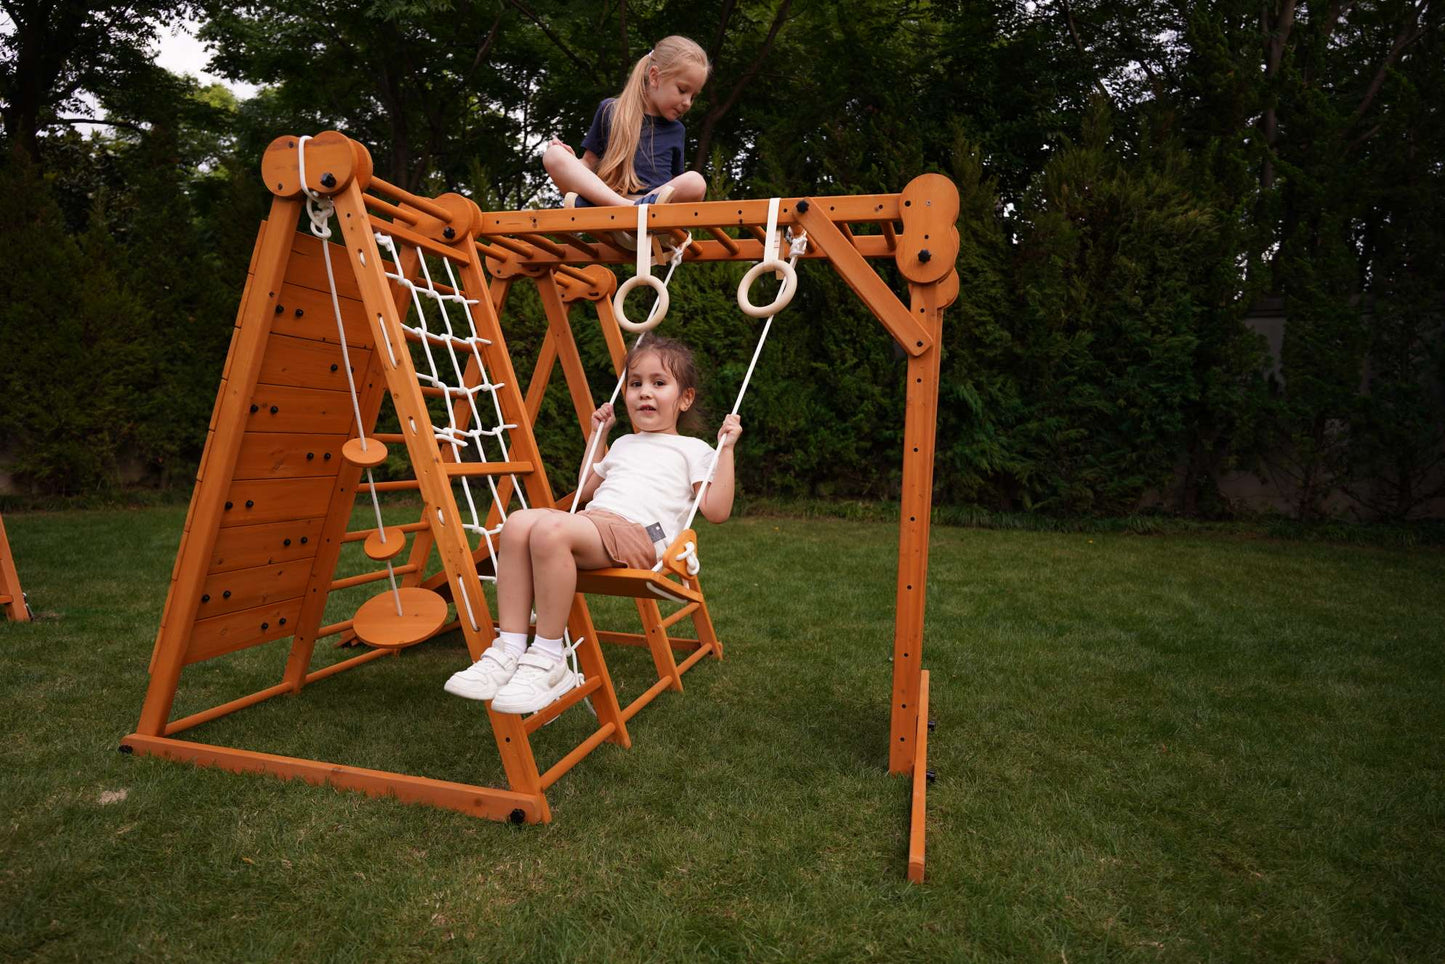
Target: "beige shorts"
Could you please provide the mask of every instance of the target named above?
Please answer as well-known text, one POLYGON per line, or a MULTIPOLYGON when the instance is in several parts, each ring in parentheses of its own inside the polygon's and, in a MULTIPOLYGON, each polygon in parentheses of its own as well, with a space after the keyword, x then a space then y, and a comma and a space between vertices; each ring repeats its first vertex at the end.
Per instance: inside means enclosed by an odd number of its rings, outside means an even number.
POLYGON ((604 510, 585 510, 578 513, 580 517, 586 518, 596 526, 606 551, 614 563, 620 566, 637 569, 651 569, 657 561, 656 549, 643 526, 617 514, 604 510))

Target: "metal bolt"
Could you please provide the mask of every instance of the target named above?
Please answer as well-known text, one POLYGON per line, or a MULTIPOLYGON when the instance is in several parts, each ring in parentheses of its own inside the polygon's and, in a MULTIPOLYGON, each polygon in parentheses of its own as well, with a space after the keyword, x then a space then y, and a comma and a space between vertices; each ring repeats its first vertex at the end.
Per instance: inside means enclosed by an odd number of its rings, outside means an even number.
POLYGON ((809 202, 806 200, 801 200, 797 202, 796 209, 797 213, 806 213, 809 209, 809 202))
POLYGON ((203 594, 202 599, 201 598, 202 603, 208 603, 211 598, 209 594, 203 594))
POLYGON ((931 261, 932 255, 930 249, 923 249, 919 251, 918 258, 921 263, 927 263, 931 261))
POLYGON ((449 226, 443 230, 443 235, 447 240, 451 240, 455 238, 456 232, 454 228, 449 226))
POLYGON ((259 410, 259 406, 253 403, 250 407, 250 412, 254 414, 259 410))
POLYGON ((277 304, 273 312, 278 315, 284 313, 284 306, 280 304, 277 304))
POLYGON ((224 506, 225 510, 229 511, 233 506, 233 502, 227 501, 224 506))
POLYGON ((277 414, 279 410, 278 406, 272 405, 269 410, 272 415, 277 414))
POLYGON ((339 370, 339 365, 333 363, 330 367, 330 371, 334 373, 339 370))
POLYGON ((269 622, 262 622, 260 627, 262 631, 269 630, 269 622))
POLYGON ((307 544, 309 542, 309 538, 307 537, 302 537, 300 541, 303 545, 307 544))
POLYGON ((283 546, 288 547, 290 546, 292 541, 289 537, 283 540, 283 546))
POLYGON ((254 500, 247 500, 246 505, 246 509, 250 509, 254 507, 254 500))
POLYGON ((223 599, 230 599, 232 594, 230 590, 223 591, 223 599))
POLYGON ((314 452, 308 452, 306 455, 306 459, 309 461, 314 460, 315 454, 314 452))
POLYGON ((281 617, 279 621, 279 625, 283 626, 286 624, 287 620, 285 617, 281 617))
POLYGON ((335 176, 329 172, 325 172, 320 179, 322 185, 327 188, 334 188, 337 182, 335 176))
POLYGON ((324 454, 323 459, 325 461, 330 461, 332 457, 332 453, 328 452, 324 454))
POLYGON ((299 318, 304 317, 304 309, 299 307, 294 310, 294 317, 299 318))

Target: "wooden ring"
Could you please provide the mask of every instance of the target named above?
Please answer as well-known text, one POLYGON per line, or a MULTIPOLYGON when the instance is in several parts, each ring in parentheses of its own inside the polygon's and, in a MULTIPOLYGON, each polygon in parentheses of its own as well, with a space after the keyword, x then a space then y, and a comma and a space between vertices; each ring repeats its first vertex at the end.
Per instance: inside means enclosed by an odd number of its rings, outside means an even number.
POLYGON ((747 315, 757 318, 768 318, 785 308, 790 302, 796 290, 797 282, 795 268, 787 261, 775 258, 754 265, 744 276, 738 287, 737 300, 740 309, 747 315), (772 303, 761 308, 752 304, 749 298, 750 287, 766 271, 780 271, 784 275, 782 284, 772 303))

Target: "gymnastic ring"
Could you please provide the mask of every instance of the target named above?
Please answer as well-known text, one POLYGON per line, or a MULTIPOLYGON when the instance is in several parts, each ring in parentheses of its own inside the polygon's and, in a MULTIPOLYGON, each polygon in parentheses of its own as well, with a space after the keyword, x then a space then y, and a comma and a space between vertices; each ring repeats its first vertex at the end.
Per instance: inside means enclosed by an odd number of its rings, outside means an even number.
POLYGON ((649 331, 663 320, 669 307, 669 296, 667 288, 661 279, 651 275, 635 275, 622 283, 616 292, 613 301, 614 312, 619 325, 628 331, 637 332, 649 331), (655 289, 659 297, 647 320, 641 323, 632 322, 627 318, 624 307, 625 298, 629 292, 640 284, 645 284, 655 289))
POLYGON ((790 302, 796 290, 797 280, 793 264, 777 258, 755 264, 744 276, 740 283, 737 294, 737 301, 740 308, 745 314, 757 318, 768 318, 785 308, 790 302), (784 276, 781 287, 772 303, 762 308, 753 305, 748 297, 751 286, 760 275, 768 271, 782 271, 784 276))

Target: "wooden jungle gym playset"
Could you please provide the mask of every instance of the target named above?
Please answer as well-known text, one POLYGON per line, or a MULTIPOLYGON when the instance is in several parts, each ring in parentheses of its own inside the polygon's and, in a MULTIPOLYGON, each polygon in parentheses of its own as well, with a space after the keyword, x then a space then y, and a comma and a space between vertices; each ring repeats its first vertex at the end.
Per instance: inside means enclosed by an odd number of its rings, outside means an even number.
POLYGON ((458 628, 474 661, 493 640, 493 621, 482 584, 495 577, 495 538, 513 506, 567 507, 572 496, 554 498, 533 431, 550 375, 559 362, 583 433, 595 404, 568 318, 572 302, 592 302, 615 369, 621 371, 624 327, 642 331, 666 312, 666 285, 649 273, 653 262, 757 261, 738 293, 743 312, 770 320, 795 290, 797 258, 830 262, 908 356, 892 689, 889 769, 913 779, 908 877, 923 878, 929 675, 921 667, 942 313, 957 295, 957 190, 942 175, 919 176, 897 194, 687 203, 486 213, 462 194, 419 197, 375 176, 367 150, 336 131, 309 137, 281 136, 268 147, 261 166, 273 205, 260 230, 150 666, 149 685, 137 730, 123 739, 121 750, 353 789, 515 822, 548 822, 547 788, 603 742, 630 746, 629 721, 661 692, 682 690, 682 674, 706 657, 723 656, 699 577, 696 533, 684 528, 654 571, 616 568, 581 573, 567 628, 580 684, 546 709, 528 716, 487 711, 508 785, 498 789, 194 742, 181 734, 206 722, 458 628), (280 683, 201 712, 171 719, 183 668, 285 638, 292 640, 280 683), (499 320, 511 285, 522 278, 535 284, 549 325, 525 393, 520 387, 499 320), (539 768, 530 738, 540 727, 586 699, 596 714, 596 729, 548 768, 539 768), (658 679, 627 706, 620 705, 604 660, 603 643, 647 647, 658 679), (640 325, 627 319, 611 265, 637 261, 641 283, 659 290, 653 316, 640 325), (597 632, 586 601, 593 593, 632 597, 644 632, 597 632), (371 582, 390 584, 341 622, 322 624, 332 592, 371 582), (417 522, 384 525, 376 492, 415 490, 424 508, 417 522), (371 649, 319 669, 310 668, 318 640, 355 637, 371 649), (758 309, 746 295, 755 277, 767 271, 784 279, 774 303, 758 309), (342 549, 355 544, 383 569, 337 578, 342 549), (374 483, 372 471, 391 452, 405 457, 412 479, 374 483), (869 259, 892 261, 908 285, 907 304, 873 271, 869 259), (354 503, 363 492, 375 511, 376 526, 348 532, 354 503), (375 433, 383 401, 389 396, 400 431, 375 433), (695 639, 669 634, 684 617, 693 621, 695 639), (792 262, 777 257, 784 231, 791 240, 792 262), (681 607, 664 617, 658 600, 681 607), (434 549, 441 569, 426 571, 434 549))

